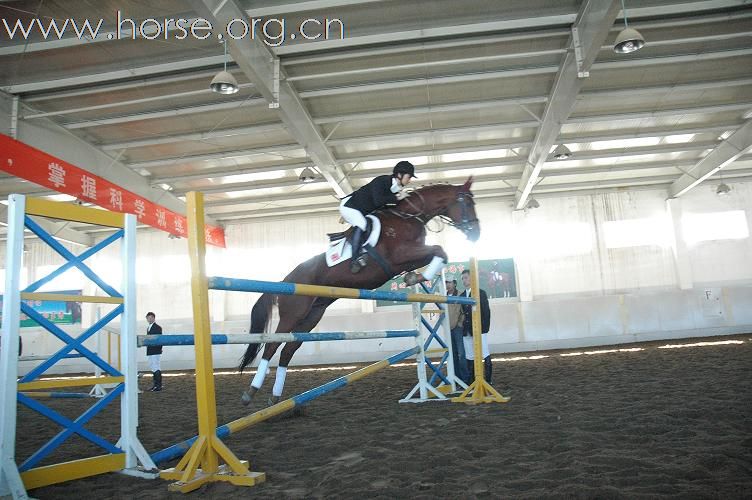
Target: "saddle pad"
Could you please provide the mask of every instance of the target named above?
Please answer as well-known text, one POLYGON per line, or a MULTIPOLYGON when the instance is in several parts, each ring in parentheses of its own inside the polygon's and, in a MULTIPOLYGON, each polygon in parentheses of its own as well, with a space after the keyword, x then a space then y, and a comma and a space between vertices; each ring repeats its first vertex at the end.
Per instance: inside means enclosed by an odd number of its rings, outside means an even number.
MULTIPOLYGON (((347 238, 342 238, 331 245, 326 252, 326 262, 328 267, 332 267, 342 262, 350 259, 352 255, 352 248, 350 243, 347 238)), ((380 219, 373 215, 366 216, 371 219, 372 225, 372 229, 367 240, 364 244, 369 245, 374 248, 378 243, 381 231, 380 219)))

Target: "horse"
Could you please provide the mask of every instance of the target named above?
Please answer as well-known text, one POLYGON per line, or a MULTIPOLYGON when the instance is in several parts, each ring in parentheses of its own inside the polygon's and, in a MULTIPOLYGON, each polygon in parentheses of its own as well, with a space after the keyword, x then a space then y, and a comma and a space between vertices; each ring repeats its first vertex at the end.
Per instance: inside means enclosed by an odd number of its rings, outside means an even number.
MULTIPOLYGON (((381 236, 374 250, 385 261, 380 264, 375 259, 357 274, 352 274, 347 263, 328 267, 323 252, 296 266, 283 281, 305 284, 366 289, 377 289, 394 276, 405 273, 405 283, 413 285, 425 280, 423 275, 414 271, 427 265, 437 256, 446 264, 448 257, 441 246, 425 244, 427 222, 438 216, 448 224, 459 229, 473 242, 480 238, 480 227, 471 190, 472 176, 462 185, 439 184, 426 186, 415 190, 393 207, 374 211, 381 223, 381 236)), ((263 294, 252 307, 250 333, 269 332, 272 308, 277 303, 280 319, 276 333, 310 332, 319 322, 328 306, 338 299, 332 298, 263 294)), ((274 390, 268 404, 275 404, 281 397, 287 367, 302 342, 286 342, 281 352, 274 390)), ((262 384, 268 368, 268 363, 279 347, 281 343, 266 343, 257 373, 241 400, 244 405, 249 404, 262 384)), ((242 358, 239 367, 240 372, 254 360, 262 344, 250 344, 242 358)), ((352 231, 351 227, 344 234, 348 239, 352 231)))

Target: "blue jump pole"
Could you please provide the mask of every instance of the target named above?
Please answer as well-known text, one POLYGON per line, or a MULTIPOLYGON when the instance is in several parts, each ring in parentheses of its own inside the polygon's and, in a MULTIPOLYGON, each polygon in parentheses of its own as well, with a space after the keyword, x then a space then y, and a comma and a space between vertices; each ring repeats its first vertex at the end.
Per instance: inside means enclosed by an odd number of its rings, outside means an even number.
MULTIPOLYGON (((256 334, 211 334, 212 344, 218 345, 229 344, 242 344, 276 342, 302 342, 348 340, 395 338, 404 338, 415 337, 419 334, 417 330, 387 330, 385 331, 363 332, 330 332, 308 333, 278 333, 256 334)), ((194 345, 195 337, 191 334, 171 334, 167 335, 138 335, 138 346, 179 346, 194 345)))

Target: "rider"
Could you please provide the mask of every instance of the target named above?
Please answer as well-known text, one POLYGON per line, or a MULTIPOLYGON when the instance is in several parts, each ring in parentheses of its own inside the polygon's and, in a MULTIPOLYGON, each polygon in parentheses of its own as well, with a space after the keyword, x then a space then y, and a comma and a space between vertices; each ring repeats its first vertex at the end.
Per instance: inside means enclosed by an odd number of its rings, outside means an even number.
POLYGON ((403 160, 397 163, 393 170, 392 175, 380 175, 342 200, 340 206, 340 212, 344 220, 351 224, 354 229, 352 245, 351 273, 357 273, 366 264, 360 257, 360 248, 363 234, 366 230, 367 224, 365 216, 389 204, 395 204, 408 195, 403 189, 415 176, 415 169, 412 163, 403 160))

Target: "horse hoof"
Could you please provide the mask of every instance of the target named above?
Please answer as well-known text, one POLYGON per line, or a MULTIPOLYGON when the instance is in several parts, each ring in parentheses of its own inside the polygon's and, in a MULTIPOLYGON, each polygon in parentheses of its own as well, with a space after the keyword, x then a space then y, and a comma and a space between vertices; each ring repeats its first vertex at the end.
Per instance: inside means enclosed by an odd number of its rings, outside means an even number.
POLYGON ((246 391, 244 391, 241 397, 241 402, 244 406, 248 406, 251 402, 252 400, 252 396, 246 391))
POLYGON ((411 271, 407 273, 404 277, 404 282, 409 286, 413 286, 419 283, 420 281, 419 277, 417 273, 411 271))
POLYGON ((267 406, 273 406, 279 403, 281 399, 281 397, 279 396, 273 396, 269 398, 267 402, 267 406))

